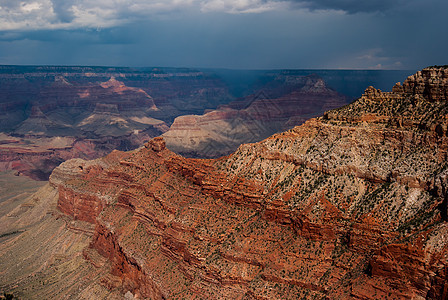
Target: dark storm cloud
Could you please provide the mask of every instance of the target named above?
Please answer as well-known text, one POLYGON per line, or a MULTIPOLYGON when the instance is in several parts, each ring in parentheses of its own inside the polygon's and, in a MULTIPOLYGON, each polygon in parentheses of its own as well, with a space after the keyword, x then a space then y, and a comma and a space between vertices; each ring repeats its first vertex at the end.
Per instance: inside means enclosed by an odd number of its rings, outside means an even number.
MULTIPOLYGON (((386 12, 395 8, 421 2, 422 0, 372 0, 366 1, 350 0, 220 0, 85 0, 0 0, 0 30, 20 30, 59 29, 91 27, 91 28, 120 26, 125 23, 141 21, 154 18, 163 18, 184 15, 189 15, 193 13, 212 13, 216 12, 234 14, 259 14, 276 12, 283 13, 293 10, 299 13, 305 11, 343 11, 349 14, 364 13, 386 12)), ((428 5, 433 5, 447 0, 427 0, 428 5)))
POLYGON ((291 0, 290 2, 294 3, 302 7, 307 8, 311 10, 339 10, 344 11, 351 14, 363 12, 383 12, 406 3, 404 0, 370 0, 366 1, 356 0, 291 0))
POLYGON ((22 32, 1 31, 0 31, 0 41, 12 41, 21 40, 26 38, 26 33, 22 32))
MULTIPOLYGON (((99 30, 87 28, 89 29, 58 30, 45 30, 31 31, 27 32, 23 31, 9 32, 10 31, 0 32, 0 41, 11 42, 24 40, 31 41, 36 41, 42 43, 55 43, 53 44, 62 43, 70 44, 75 48, 79 48, 91 44, 112 45, 117 44, 121 45, 132 44, 136 41, 136 37, 129 31, 132 29, 114 28, 107 28, 99 30)), ((133 27, 132 31, 136 31, 133 27)))
POLYGON ((0 0, 0 64, 93 64, 133 66, 166 66, 252 68, 308 68, 415 69, 436 64, 447 64, 448 38, 446 34, 448 1, 444 0, 385 0, 367 1, 339 0, 161 0, 22 0, 0 0))

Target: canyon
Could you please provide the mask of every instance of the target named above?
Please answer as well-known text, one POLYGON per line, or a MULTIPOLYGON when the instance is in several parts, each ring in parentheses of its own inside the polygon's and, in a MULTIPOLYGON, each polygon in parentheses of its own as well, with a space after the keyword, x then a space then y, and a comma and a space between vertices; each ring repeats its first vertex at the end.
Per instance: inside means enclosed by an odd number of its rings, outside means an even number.
POLYGON ((126 68, 76 67, 25 67, 3 66, 0 70, 0 132, 0 171, 14 170, 20 175, 25 175, 37 180, 46 180, 53 169, 62 162, 71 158, 93 159, 104 156, 115 149, 131 150, 136 148, 144 142, 168 130, 168 125, 176 115, 187 113, 197 113, 208 107, 214 107, 219 103, 225 103, 233 99, 222 82, 201 72, 194 72, 190 70, 135 70, 126 68), (148 92, 157 96, 154 99, 148 92))
POLYGON ((93 159, 105 156, 115 149, 126 151, 135 149, 152 138, 163 134, 170 148, 180 154, 191 157, 210 158, 230 154, 242 143, 259 141, 275 133, 289 129, 327 110, 341 106, 351 100, 355 92, 366 87, 368 80, 383 85, 395 78, 401 78, 405 72, 389 71, 342 71, 320 70, 313 71, 297 70, 262 71, 202 70, 176 68, 73 67, 55 66, 0 66, 0 171, 15 171, 16 175, 43 181, 47 180, 53 169, 62 162, 72 158, 93 159))
POLYGON ((348 102, 346 97, 327 87, 325 83, 320 77, 311 75, 298 77, 282 73, 256 93, 230 103, 226 105, 222 105, 215 110, 209 111, 202 115, 190 115, 180 116, 175 119, 169 130, 162 135, 167 143, 168 148, 177 153, 187 157, 213 158, 233 153, 242 143, 257 142, 270 136, 275 133, 287 130, 301 124, 307 119, 320 115, 328 110, 343 106, 348 102))
MULTIPOLYGON (((104 157, 93 160, 77 158, 66 161, 54 169, 47 184, 11 212, 0 217, 0 270, 0 290, 26 298, 138 299, 448 299, 448 196, 447 192, 448 108, 448 67, 429 67, 410 76, 402 83, 397 83, 389 93, 369 86, 362 96, 349 105, 327 111, 322 116, 308 120, 303 124, 255 143, 242 145, 232 154, 215 159, 186 158, 171 151, 164 137, 156 137, 134 150, 126 152, 116 150, 104 157)), ((222 106, 221 110, 236 109, 222 106)))

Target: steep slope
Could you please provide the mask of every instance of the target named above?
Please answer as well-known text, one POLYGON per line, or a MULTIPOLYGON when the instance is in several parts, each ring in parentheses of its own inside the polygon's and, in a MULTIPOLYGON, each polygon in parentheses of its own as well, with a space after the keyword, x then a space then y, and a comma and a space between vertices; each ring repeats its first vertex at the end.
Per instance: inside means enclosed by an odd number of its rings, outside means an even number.
MULTIPOLYGON (((428 68, 412 76, 388 94, 369 87, 363 96, 351 104, 258 143, 243 145, 232 155, 216 160, 186 159, 168 150, 162 138, 155 138, 139 149, 127 153, 116 151, 104 158, 93 161, 69 160, 54 170, 50 178, 51 186, 58 189, 58 209, 78 222, 95 225, 88 250, 101 255, 86 256, 95 265, 104 265, 104 257, 110 265, 110 273, 96 276, 97 287, 79 284, 71 296, 90 294, 92 298, 105 298, 104 294, 95 294, 96 289, 101 286, 130 297, 157 299, 322 299, 446 299, 448 294, 448 224, 447 163, 448 68, 428 68)), ((19 296, 23 293, 14 278, 14 266, 7 265, 3 276, 13 277, 5 287, 19 296)), ((19 250, 12 245, 9 251, 19 250)))
MULTIPOLYGON (((18 197, 23 198, 22 193, 13 198, 21 204, 7 214, 0 213, 0 270, 0 294, 13 294, 21 299, 66 299, 70 298, 83 299, 124 299, 120 291, 114 291, 101 284, 100 280, 106 273, 110 272, 110 264, 94 250, 87 248, 92 237, 94 226, 85 222, 72 220, 56 210, 56 204, 58 197, 57 190, 47 184, 28 199, 15 199, 18 197), (19 294, 12 290, 20 290, 19 294)), ((16 186, 16 192, 20 191, 21 186, 16 186)), ((36 185, 35 181, 28 179, 32 184, 36 185)), ((21 181, 26 180, 20 177, 21 181)))
POLYGON ((256 142, 268 137, 275 133, 290 129, 295 126, 301 124, 306 120, 321 114, 325 111, 339 107, 347 103, 346 97, 327 87, 322 79, 314 75, 306 76, 299 76, 285 75, 279 79, 271 81, 257 93, 220 107, 216 110, 200 115, 190 115, 177 117, 167 132, 163 134, 169 149, 184 156, 191 157, 212 158, 228 154, 234 151, 243 143, 256 142))

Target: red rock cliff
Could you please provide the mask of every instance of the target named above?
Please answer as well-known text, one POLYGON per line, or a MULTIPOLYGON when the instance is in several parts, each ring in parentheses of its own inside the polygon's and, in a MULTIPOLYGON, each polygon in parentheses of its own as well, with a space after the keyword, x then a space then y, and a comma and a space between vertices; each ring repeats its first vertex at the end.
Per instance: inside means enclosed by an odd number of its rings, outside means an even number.
POLYGON ((448 110, 446 98, 431 96, 447 89, 427 85, 426 74, 446 74, 446 69, 424 69, 388 94, 370 87, 363 96, 350 105, 327 113, 322 117, 310 120, 303 125, 255 144, 243 145, 232 155, 216 160, 186 159, 169 151, 161 138, 154 139, 141 148, 127 153, 117 151, 102 159, 89 162, 78 160, 64 163, 53 172, 50 182, 59 189, 59 208, 68 215, 96 224, 96 230, 90 246, 109 259, 112 265, 112 273, 118 280, 103 279, 106 285, 128 291, 141 298, 164 299, 295 299, 299 298, 358 299, 446 299, 448 294, 447 152, 448 138, 446 133, 448 110), (427 94, 407 89, 412 82, 423 82, 427 94))

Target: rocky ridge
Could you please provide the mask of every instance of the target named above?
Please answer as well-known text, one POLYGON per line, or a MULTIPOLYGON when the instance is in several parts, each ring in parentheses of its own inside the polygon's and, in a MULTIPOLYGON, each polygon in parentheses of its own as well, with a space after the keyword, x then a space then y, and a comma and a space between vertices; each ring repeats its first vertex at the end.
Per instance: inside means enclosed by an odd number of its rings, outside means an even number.
MULTIPOLYGON (((300 299, 446 299, 448 295, 448 262, 447 125, 448 105, 446 101, 448 68, 428 68, 409 78, 391 92, 385 93, 371 87, 355 102, 258 143, 243 145, 233 154, 216 160, 187 159, 168 150, 163 138, 155 138, 139 149, 129 152, 114 151, 104 158, 92 161, 78 159, 64 162, 50 176, 50 186, 58 191, 57 207, 74 220, 95 226, 88 246, 83 257, 110 273, 95 277, 98 285, 130 297, 153 299, 300 299)), ((105 293, 95 294, 91 286, 84 286, 77 293, 101 299, 105 293)))
POLYGON ((316 75, 302 76, 284 76, 279 79, 270 82, 263 88, 256 93, 222 106, 215 110, 209 111, 202 115, 188 115, 177 117, 167 132, 162 135, 166 141, 169 149, 177 153, 187 157, 214 158, 232 153, 243 143, 256 142, 266 138, 276 133, 290 129, 301 124, 309 118, 321 115, 324 111, 342 106, 347 103, 346 97, 327 87, 324 81, 316 75))

